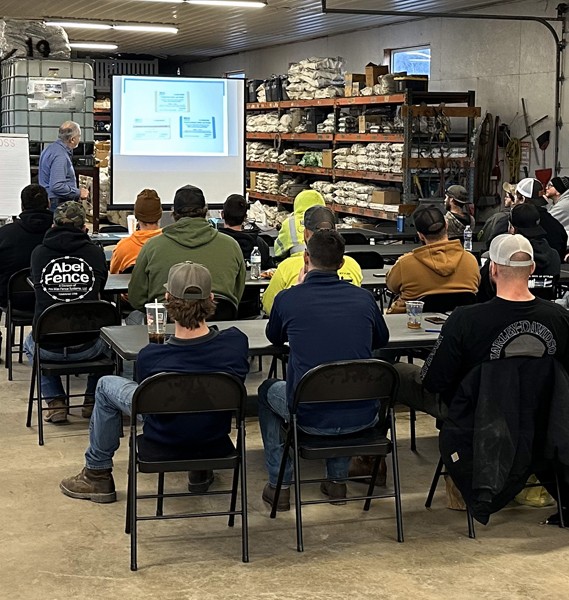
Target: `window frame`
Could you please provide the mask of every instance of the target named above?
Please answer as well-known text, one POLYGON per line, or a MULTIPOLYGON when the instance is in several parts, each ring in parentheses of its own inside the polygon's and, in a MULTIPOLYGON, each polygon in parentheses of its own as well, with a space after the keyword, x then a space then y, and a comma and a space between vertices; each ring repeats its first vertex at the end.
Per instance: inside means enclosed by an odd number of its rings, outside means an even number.
MULTIPOLYGON (((429 52, 429 66, 428 73, 415 73, 416 74, 428 75, 429 79, 431 75, 432 56, 430 44, 422 44, 424 45, 417 46, 403 47, 390 49, 385 51, 385 59, 384 63, 388 63, 389 67, 391 73, 397 72, 394 68, 394 61, 396 53, 407 52, 418 52, 426 50, 430 51, 429 52)), ((409 75, 413 75, 414 73, 408 73, 409 75)))

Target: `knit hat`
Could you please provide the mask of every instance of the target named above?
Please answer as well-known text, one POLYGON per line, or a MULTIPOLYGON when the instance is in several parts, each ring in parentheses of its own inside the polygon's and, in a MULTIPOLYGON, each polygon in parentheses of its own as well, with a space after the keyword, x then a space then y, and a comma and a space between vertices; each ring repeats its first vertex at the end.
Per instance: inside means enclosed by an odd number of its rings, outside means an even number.
POLYGON ((449 187, 446 191, 446 195, 450 197, 460 204, 465 204, 469 203, 469 196, 467 190, 462 186, 458 185, 454 185, 449 187))
POLYGON ((551 184, 556 190, 559 194, 563 194, 565 192, 569 189, 569 178, 565 177, 555 177, 551 179, 551 184))
POLYGON ((80 203, 73 201, 70 201, 59 204, 55 210, 53 219, 56 226, 68 225, 72 225, 80 229, 84 227, 86 220, 86 213, 84 207, 80 203))
POLYGON ((138 194, 134 208, 134 215, 137 220, 146 223, 157 223, 162 216, 162 210, 161 201, 156 191, 151 189, 144 189, 138 194))

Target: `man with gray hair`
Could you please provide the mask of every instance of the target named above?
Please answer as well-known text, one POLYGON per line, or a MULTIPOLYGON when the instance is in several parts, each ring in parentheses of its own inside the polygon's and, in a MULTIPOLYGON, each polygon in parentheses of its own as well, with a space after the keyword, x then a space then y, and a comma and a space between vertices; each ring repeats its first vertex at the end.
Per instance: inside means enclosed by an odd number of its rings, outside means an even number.
POLYGON ((53 212, 61 202, 81 200, 89 195, 87 190, 78 188, 71 158, 73 149, 77 147, 81 139, 81 130, 77 123, 70 121, 64 123, 59 127, 58 140, 46 147, 41 154, 39 164, 39 184, 47 190, 50 201, 50 207, 53 212))

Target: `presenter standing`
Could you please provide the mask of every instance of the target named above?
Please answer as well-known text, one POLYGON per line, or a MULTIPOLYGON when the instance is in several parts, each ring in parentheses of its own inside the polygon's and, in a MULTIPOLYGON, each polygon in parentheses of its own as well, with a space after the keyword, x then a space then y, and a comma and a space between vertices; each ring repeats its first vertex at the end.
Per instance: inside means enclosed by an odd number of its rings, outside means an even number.
POLYGON ((50 208, 53 212, 60 203, 68 201, 77 201, 88 197, 88 190, 78 188, 71 158, 73 149, 77 147, 81 139, 81 130, 77 123, 70 121, 62 124, 59 129, 57 140, 42 151, 39 163, 39 184, 47 190, 50 201, 50 208))

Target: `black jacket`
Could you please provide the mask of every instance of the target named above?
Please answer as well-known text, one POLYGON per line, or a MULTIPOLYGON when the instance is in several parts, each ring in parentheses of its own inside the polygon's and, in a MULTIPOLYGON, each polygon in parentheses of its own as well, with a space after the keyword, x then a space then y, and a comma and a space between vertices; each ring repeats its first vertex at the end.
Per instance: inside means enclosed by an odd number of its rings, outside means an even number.
MULTIPOLYGON (((546 239, 542 238, 533 238, 529 240, 533 248, 535 267, 534 275, 549 275, 559 277, 560 273, 561 260, 558 253, 551 248, 546 239)), ((489 271, 490 265, 490 260, 487 260, 481 270, 481 279, 479 289, 477 295, 477 300, 479 303, 488 301, 496 295, 495 289, 491 283, 489 271)))
POLYGON ((504 359, 488 361, 472 369, 462 382, 449 406, 449 414, 442 427, 439 440, 441 456, 447 470, 463 496, 470 511, 479 522, 486 524, 490 515, 507 505, 524 487, 529 475, 536 470, 537 463, 542 470, 545 462, 551 465, 555 456, 566 471, 569 464, 569 376, 561 364, 551 356, 536 358, 522 356, 504 359))
POLYGON ((46 209, 33 209, 22 212, 17 221, 0 228, 0 307, 7 307, 7 288, 10 277, 15 273, 30 266, 31 255, 36 246, 42 243, 46 231, 53 225, 53 213, 46 209))
POLYGON ((541 206, 537 206, 540 218, 540 226, 547 232, 545 237, 551 248, 558 252, 558 253, 562 262, 567 254, 568 237, 567 232, 561 223, 547 211, 545 207, 541 206))
POLYGON ((261 267, 263 270, 271 268, 275 265, 271 256, 269 247, 265 241, 254 232, 236 231, 229 228, 219 228, 220 232, 230 236, 237 241, 241 249, 245 261, 249 261, 251 253, 254 247, 257 246, 261 254, 261 267))
POLYGON ((36 309, 34 319, 34 324, 45 309, 58 302, 70 302, 76 300, 98 300, 108 277, 107 265, 103 249, 91 241, 87 233, 71 225, 53 227, 45 235, 43 243, 34 250, 31 257, 31 275, 36 294, 36 309))

